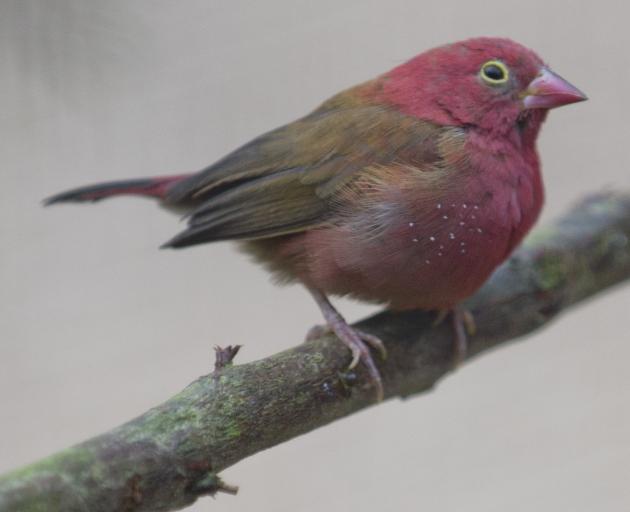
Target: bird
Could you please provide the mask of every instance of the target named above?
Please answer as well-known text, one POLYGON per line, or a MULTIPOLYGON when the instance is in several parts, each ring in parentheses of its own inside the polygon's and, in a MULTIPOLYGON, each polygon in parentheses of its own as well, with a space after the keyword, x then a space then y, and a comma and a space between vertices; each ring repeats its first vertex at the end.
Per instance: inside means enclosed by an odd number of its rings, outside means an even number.
POLYGON ((384 397, 383 382, 371 350, 387 355, 380 338, 352 327, 330 302, 330 296, 345 296, 399 310, 415 309, 451 313, 456 334, 455 351, 462 358, 466 344, 464 300, 476 291, 517 246, 538 218, 545 198, 536 141, 549 109, 586 100, 586 95, 553 71, 535 52, 508 38, 477 37, 432 48, 372 79, 334 95, 304 117, 260 135, 199 172, 115 181, 81 187, 49 197, 44 203, 91 202, 125 194, 157 199, 161 205, 188 218, 186 228, 161 247, 179 248, 225 240, 235 241, 269 270, 279 283, 300 283, 311 293, 327 324, 310 331, 309 338, 331 330, 351 351, 350 369, 364 364, 377 401, 384 397))

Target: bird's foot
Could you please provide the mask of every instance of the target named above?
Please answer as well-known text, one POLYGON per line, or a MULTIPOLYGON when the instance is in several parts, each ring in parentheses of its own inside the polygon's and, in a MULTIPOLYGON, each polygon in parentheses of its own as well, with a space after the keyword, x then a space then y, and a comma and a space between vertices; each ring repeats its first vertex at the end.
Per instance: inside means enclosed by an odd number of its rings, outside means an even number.
POLYGON ((375 348, 384 359, 387 355, 385 346, 378 337, 350 326, 329 301, 324 294, 317 290, 310 289, 311 293, 317 302, 325 318, 327 325, 323 326, 316 326, 310 329, 306 336, 306 340, 312 340, 328 333, 332 332, 351 350, 352 359, 348 369, 354 369, 361 362, 367 370, 376 391, 377 401, 382 401, 384 397, 384 391, 381 377, 370 351, 370 347, 375 348))
MULTIPOLYGON (((384 361, 387 357, 387 350, 381 339, 376 336, 359 329, 352 327, 350 327, 358 336, 361 340, 367 344, 373 349, 377 350, 380 356, 384 361)), ((307 333, 305 337, 305 341, 311 341, 330 334, 332 333, 336 334, 330 326, 325 324, 320 324, 312 327, 307 333)), ((351 368, 357 365, 355 364, 353 359, 353 364, 351 368)))
POLYGON ((329 322, 330 329, 350 350, 352 354, 352 359, 348 369, 352 370, 361 362, 366 368, 376 391, 377 401, 382 401, 384 397, 384 393, 382 381, 380 374, 374 362, 369 346, 376 347, 382 355, 386 355, 385 348, 381 340, 374 336, 357 330, 347 324, 343 318, 339 318, 329 322))
POLYGON ((476 332, 476 325, 474 317, 469 310, 460 307, 456 307, 451 310, 440 310, 437 315, 433 323, 433 327, 442 323, 450 314, 454 333, 454 367, 456 368, 463 362, 466 357, 468 349, 468 337, 473 336, 476 332))

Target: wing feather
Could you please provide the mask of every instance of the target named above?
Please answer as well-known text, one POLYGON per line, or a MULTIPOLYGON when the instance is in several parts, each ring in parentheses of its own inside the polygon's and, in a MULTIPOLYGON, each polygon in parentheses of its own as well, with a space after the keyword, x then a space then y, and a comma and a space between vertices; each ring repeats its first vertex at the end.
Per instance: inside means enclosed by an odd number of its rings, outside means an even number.
POLYGON ((166 202, 175 205, 195 205, 189 212, 187 229, 165 244, 173 248, 218 240, 267 238, 312 229, 329 221, 337 194, 366 168, 400 162, 409 162, 427 167, 439 157, 437 148, 440 129, 434 125, 379 106, 367 105, 353 105, 348 108, 329 108, 325 105, 306 117, 258 137, 170 190, 166 202))

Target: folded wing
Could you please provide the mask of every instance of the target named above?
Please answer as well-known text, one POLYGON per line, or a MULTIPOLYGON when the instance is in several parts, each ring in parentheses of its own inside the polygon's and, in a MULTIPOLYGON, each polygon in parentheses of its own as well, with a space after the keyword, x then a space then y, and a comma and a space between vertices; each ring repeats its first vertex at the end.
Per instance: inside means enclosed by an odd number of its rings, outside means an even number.
POLYGON ((330 101, 306 117, 258 137, 207 168, 174 186, 168 193, 166 202, 175 205, 195 205, 190 211, 188 228, 164 245, 171 247, 181 247, 218 240, 267 238, 306 230, 328 223, 338 194, 365 169, 397 163, 427 166, 439 158, 438 144, 439 129, 432 125, 379 106, 354 104, 348 107, 340 107, 338 101, 330 101))

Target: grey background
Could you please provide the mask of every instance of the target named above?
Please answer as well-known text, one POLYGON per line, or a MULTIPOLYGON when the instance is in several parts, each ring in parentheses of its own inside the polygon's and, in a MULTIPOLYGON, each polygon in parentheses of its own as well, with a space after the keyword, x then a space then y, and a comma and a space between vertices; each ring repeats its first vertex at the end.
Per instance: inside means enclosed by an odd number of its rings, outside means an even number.
MULTIPOLYGON (((627 115, 630 111, 627 11, 626 2, 511 1, 464 2, 380 1, 170 1, 1 0, 0 5, 0 405, 0 472, 21 465, 118 424, 157 404, 211 368, 213 344, 243 343, 241 362, 260 358, 296 344, 320 316, 310 298, 299 287, 276 289, 265 274, 226 243, 177 252, 156 249, 180 228, 178 220, 146 201, 122 199, 94 206, 41 208, 38 201, 51 193, 92 181, 196 170, 261 132, 302 115, 337 90, 369 78, 434 45, 476 35, 506 35, 534 48, 560 73, 588 93, 590 102, 553 112, 540 140, 548 193, 544 218, 549 219, 587 191, 630 187, 627 115)), ((630 289, 625 287, 576 310, 533 338, 487 355, 447 378, 428 396, 387 403, 248 459, 225 472, 225 479, 241 486, 240 496, 201 500, 192 510, 325 510, 362 509, 518 511, 542 510, 617 511, 630 507, 630 396, 628 316, 630 289)), ((340 300, 341 309, 351 320, 366 314, 371 308, 340 300)))

